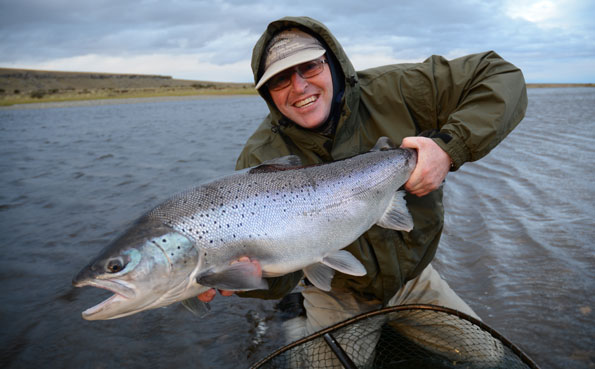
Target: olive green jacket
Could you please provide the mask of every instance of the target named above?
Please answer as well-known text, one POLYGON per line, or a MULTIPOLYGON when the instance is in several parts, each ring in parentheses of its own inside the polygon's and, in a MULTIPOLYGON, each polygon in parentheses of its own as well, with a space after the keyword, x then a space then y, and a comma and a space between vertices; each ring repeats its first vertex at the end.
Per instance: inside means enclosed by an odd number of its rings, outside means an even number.
MULTIPOLYGON (((285 119, 261 88, 261 94, 267 102, 270 113, 247 142, 237 162, 237 169, 254 166, 266 160, 292 154, 299 156, 305 164, 329 162, 369 151, 382 135, 399 144, 404 137, 417 135, 427 130, 436 130, 440 133, 434 140, 452 158, 454 171, 464 163, 479 159, 489 153, 523 118, 527 104, 526 86, 521 71, 492 52, 471 55, 450 61, 435 55, 420 63, 389 65, 356 72, 339 43, 324 25, 307 17, 287 17, 270 24, 253 49, 252 66, 256 82, 262 73, 260 69, 263 50, 272 36, 282 29, 290 27, 300 27, 319 37, 335 55, 345 76, 345 90, 340 118, 334 136, 330 137, 300 127, 285 119)), ((420 198, 407 194, 406 201, 414 220, 414 229, 410 232, 400 232, 375 226, 346 248, 361 261, 368 273, 360 278, 336 272, 332 284, 333 288, 348 290, 363 299, 377 299, 386 303, 405 282, 418 276, 434 257, 443 227, 442 188, 420 198)), ((269 279, 269 290, 244 292, 240 296, 266 298, 279 298, 293 289, 302 276, 300 271, 286 276, 269 279)))

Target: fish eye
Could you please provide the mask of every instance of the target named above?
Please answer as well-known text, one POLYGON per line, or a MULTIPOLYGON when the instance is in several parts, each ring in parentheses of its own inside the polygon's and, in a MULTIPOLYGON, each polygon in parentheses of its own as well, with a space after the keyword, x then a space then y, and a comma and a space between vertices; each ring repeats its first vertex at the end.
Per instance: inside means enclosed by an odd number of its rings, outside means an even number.
POLYGON ((119 259, 113 259, 109 261, 106 268, 108 273, 117 273, 123 270, 125 266, 122 260, 118 258, 119 259))

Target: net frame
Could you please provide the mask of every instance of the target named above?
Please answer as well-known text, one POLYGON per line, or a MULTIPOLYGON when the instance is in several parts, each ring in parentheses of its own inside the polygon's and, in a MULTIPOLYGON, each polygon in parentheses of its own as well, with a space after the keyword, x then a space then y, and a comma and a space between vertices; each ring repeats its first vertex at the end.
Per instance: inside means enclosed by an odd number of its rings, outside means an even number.
POLYGON ((341 363, 346 369, 357 368, 332 334, 343 328, 349 326, 361 321, 374 317, 392 313, 396 313, 410 311, 431 311, 448 314, 468 322, 486 332, 494 339, 498 341, 505 347, 511 351, 527 368, 534 369, 539 369, 536 363, 518 347, 496 330, 478 319, 459 311, 441 306, 426 304, 409 304, 403 305, 388 307, 358 315, 354 317, 321 330, 303 338, 295 341, 280 348, 265 357, 251 366, 252 369, 262 368, 284 353, 299 346, 320 338, 324 340, 341 363))

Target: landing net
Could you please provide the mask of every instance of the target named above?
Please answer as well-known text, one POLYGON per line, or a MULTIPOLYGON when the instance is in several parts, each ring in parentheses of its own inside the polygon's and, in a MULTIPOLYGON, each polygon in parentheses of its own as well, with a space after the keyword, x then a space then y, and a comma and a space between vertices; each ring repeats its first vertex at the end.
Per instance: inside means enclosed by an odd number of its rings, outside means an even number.
POLYGON ((517 347, 497 332, 480 321, 466 314, 447 308, 429 305, 401 305, 363 314, 342 322, 292 343, 281 348, 252 366, 252 368, 343 368, 353 369, 374 368, 380 369, 387 368, 435 369, 450 368, 538 368, 536 364, 517 347))

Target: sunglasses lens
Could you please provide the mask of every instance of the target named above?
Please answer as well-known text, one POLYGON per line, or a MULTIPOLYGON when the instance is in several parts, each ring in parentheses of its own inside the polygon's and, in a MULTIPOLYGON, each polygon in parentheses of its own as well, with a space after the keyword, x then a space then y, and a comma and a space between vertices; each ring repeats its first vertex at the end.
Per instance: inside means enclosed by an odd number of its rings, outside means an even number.
POLYGON ((292 68, 279 73, 271 78, 268 83, 268 88, 275 91, 280 90, 285 88, 291 84, 291 78, 294 73, 298 73, 298 75, 305 79, 311 78, 321 73, 324 69, 323 65, 327 60, 315 60, 308 62, 304 63, 292 68))
POLYGON ((276 75, 270 79, 268 83, 269 89, 274 90, 278 90, 282 89, 286 87, 290 84, 291 80, 291 76, 294 72, 292 68, 290 70, 282 72, 276 75))
POLYGON ((298 67, 298 74, 304 78, 310 78, 315 76, 321 73, 323 69, 323 65, 321 61, 320 60, 316 60, 311 62, 305 63, 299 66, 298 67))

